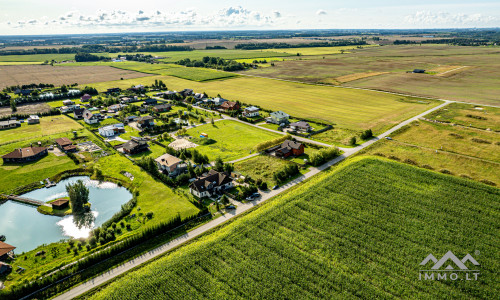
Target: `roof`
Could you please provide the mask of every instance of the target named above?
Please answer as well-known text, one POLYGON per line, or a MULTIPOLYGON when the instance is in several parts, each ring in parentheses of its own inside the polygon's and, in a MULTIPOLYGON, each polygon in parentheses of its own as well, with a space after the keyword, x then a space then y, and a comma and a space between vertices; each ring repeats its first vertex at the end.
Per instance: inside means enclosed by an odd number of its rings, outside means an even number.
POLYGON ((277 118, 288 118, 289 116, 289 115, 282 111, 275 111, 277 112, 273 112, 269 115, 276 117, 277 118))
POLYGON ((229 101, 224 102, 221 106, 223 108, 230 108, 228 109, 236 107, 238 105, 237 102, 229 101))
POLYGON ((76 108, 74 109, 74 113, 75 115, 79 114, 83 114, 85 110, 85 108, 76 108))
POLYGON ((255 112, 260 110, 259 108, 254 106, 250 106, 250 107, 245 108, 246 111, 255 112))
POLYGON ((17 248, 13 246, 6 243, 0 241, 0 256, 2 256, 16 249, 17 248))
POLYGON ((30 114, 29 119, 39 119, 39 116, 37 115, 31 115, 30 114))
POLYGON ((58 199, 54 201, 50 204, 54 205, 59 206, 64 204, 70 201, 67 199, 58 199))
POLYGON ((200 192, 207 190, 210 185, 213 184, 216 186, 220 186, 228 183, 232 181, 232 180, 229 173, 225 172, 218 172, 212 169, 208 172, 207 176, 201 177, 191 183, 189 187, 200 192))
POLYGON ((174 165, 179 163, 183 161, 182 160, 172 155, 168 154, 164 154, 155 159, 155 160, 157 163, 163 166, 165 166, 169 168, 174 165))
POLYGON ((144 117, 139 117, 137 120, 137 122, 141 122, 146 121, 153 120, 155 119, 151 116, 142 116, 144 117))
POLYGON ((11 124, 16 124, 20 122, 16 120, 8 120, 6 121, 0 121, 0 125, 5 126, 7 126, 11 124))
POLYGON ((131 140, 123 144, 123 148, 128 150, 130 151, 138 147, 141 147, 145 145, 147 146, 147 142, 145 141, 135 140, 131 140))
POLYGON ((101 130, 113 130, 117 128, 124 128, 124 125, 121 123, 115 123, 117 124, 113 124, 101 127, 102 128, 98 128, 101 130))
POLYGON ((42 152, 47 150, 47 148, 45 147, 28 147, 24 148, 19 148, 7 154, 2 156, 2 158, 25 158, 29 157, 34 156, 42 152))
POLYGON ((93 113, 89 110, 84 110, 83 115, 84 119, 90 119, 94 117, 96 117, 96 116, 92 114, 93 113))
POLYGON ((304 121, 298 121, 300 122, 296 122, 289 124, 290 126, 299 127, 306 127, 306 128, 310 127, 309 123, 308 123, 304 121))
POLYGON ((71 143, 73 142, 69 139, 65 137, 61 138, 59 138, 54 141, 60 146, 64 146, 73 144, 71 143))
POLYGON ((169 109, 173 106, 169 104, 162 104, 154 106, 155 109, 169 109))
POLYGON ((83 100, 88 100, 92 98, 93 97, 88 94, 84 94, 81 98, 83 100))
POLYGON ((302 144, 299 142, 295 142, 291 140, 286 140, 282 143, 281 147, 283 148, 298 149, 299 149, 302 144))

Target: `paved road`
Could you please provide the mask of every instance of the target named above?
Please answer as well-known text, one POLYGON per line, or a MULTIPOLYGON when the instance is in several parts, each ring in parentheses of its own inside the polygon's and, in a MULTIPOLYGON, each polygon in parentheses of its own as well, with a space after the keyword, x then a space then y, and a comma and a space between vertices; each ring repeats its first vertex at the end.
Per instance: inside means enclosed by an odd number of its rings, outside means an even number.
POLYGON ((307 173, 299 177, 275 190, 262 193, 262 197, 252 202, 238 205, 236 209, 228 211, 224 215, 205 224, 195 229, 136 258, 114 268, 109 271, 94 278, 80 285, 53 299, 62 300, 71 299, 84 293, 158 256, 179 246, 185 242, 190 240, 220 225, 230 219, 281 193, 305 180, 334 165, 392 133, 402 127, 429 113, 439 109, 453 101, 446 101, 444 103, 405 121, 376 137, 354 148, 345 148, 343 154, 317 168, 313 168, 307 173))

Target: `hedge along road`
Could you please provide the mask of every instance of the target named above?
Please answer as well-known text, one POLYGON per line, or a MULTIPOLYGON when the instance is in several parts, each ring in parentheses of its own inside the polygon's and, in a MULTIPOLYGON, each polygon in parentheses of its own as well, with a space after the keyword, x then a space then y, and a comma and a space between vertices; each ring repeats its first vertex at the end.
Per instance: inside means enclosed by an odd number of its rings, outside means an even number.
POLYGON ((262 193, 262 197, 249 203, 239 204, 236 209, 226 211, 224 215, 201 226, 158 247, 151 250, 132 260, 126 262, 73 288, 53 299, 60 300, 71 299, 91 290, 133 269, 144 263, 149 261, 175 248, 220 225, 236 216, 241 214, 271 198, 283 192, 305 180, 334 165, 374 143, 384 138, 395 131, 427 114, 439 109, 454 101, 445 100, 445 102, 414 117, 400 123, 389 130, 354 148, 345 148, 344 153, 330 161, 316 168, 312 168, 309 172, 297 178, 275 190, 262 193))

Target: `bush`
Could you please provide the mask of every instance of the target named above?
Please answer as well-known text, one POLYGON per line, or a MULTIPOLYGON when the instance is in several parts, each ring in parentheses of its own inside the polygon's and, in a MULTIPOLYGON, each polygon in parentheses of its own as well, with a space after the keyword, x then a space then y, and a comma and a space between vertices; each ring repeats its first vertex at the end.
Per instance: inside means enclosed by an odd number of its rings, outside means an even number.
POLYGON ((493 182, 485 179, 483 179, 479 181, 481 182, 488 185, 495 186, 496 186, 496 183, 493 182))
POLYGON ((318 151, 314 153, 309 156, 309 162, 314 166, 318 166, 340 155, 340 153, 341 153, 339 149, 334 147, 329 147, 331 148, 326 148, 318 151))
POLYGON ((370 129, 363 131, 360 136, 361 138, 361 139, 365 140, 369 139, 373 137, 373 134, 371 129, 370 129))
POLYGON ((452 175, 453 173, 450 171, 446 169, 442 169, 438 171, 444 174, 452 175))
POLYGON ((434 170, 434 168, 432 166, 425 164, 421 166, 423 167, 421 168, 429 169, 430 170, 434 170))
POLYGON ((274 139, 260 143, 255 146, 255 150, 258 152, 262 151, 269 148, 277 145, 282 143, 286 140, 288 139, 292 139, 292 136, 288 134, 274 139))
POLYGON ((356 137, 351 137, 349 141, 349 145, 353 146, 356 145, 357 139, 356 141, 356 137))

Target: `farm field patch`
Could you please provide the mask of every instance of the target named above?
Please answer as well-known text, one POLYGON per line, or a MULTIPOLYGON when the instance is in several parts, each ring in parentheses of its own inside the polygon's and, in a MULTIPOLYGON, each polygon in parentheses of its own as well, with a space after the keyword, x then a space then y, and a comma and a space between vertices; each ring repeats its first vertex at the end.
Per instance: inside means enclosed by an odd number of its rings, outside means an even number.
MULTIPOLYGON (((19 105, 17 106, 17 110, 14 114, 27 115, 32 114, 45 113, 49 112, 51 108, 48 104, 44 103, 31 103, 33 104, 19 105)), ((0 110, 0 117, 8 116, 12 114, 12 110, 9 105, 9 107, 1 107, 0 110)))
POLYGON ((117 299, 130 298, 145 299, 154 297, 160 289, 174 299, 240 298, 284 298, 293 299, 316 298, 328 299, 343 298, 440 298, 444 296, 456 298, 498 298, 498 284, 494 277, 499 266, 498 254, 499 237, 494 233, 498 225, 500 197, 498 189, 478 183, 444 175, 402 164, 373 158, 357 158, 330 172, 320 175, 264 204, 259 208, 188 244, 134 270, 103 287, 85 295, 84 299, 117 299), (478 282, 460 281, 418 280, 420 264, 430 253, 440 258, 451 249, 460 258, 471 252, 470 248, 482 250, 478 260, 481 272, 478 282), (461 236, 467 236, 467 243, 462 241, 461 236))
POLYGON ((29 125, 25 122, 19 127, 0 131, 0 144, 4 144, 10 142, 29 139, 40 138, 49 135, 77 130, 82 128, 82 126, 73 120, 63 115, 56 115, 54 116, 40 117, 40 124, 35 124, 29 125))
POLYGON ((451 103, 445 107, 434 112, 426 116, 426 118, 442 122, 457 124, 465 126, 469 126, 482 129, 490 129, 493 131, 500 131, 500 108, 484 106, 480 106, 461 103, 451 103))
POLYGON ((98 66, 62 67, 46 65, 25 65, 11 66, 0 66, 0 89, 9 86, 36 83, 49 83, 57 86, 65 84, 67 85, 77 83, 82 85, 95 82, 135 78, 149 76, 149 74, 113 68, 106 66, 98 66))
POLYGON ((356 50, 364 48, 376 47, 379 45, 362 45, 361 48, 357 48, 357 46, 346 46, 324 47, 311 47, 293 48, 271 49, 274 51, 288 54, 293 55, 299 54, 308 56, 311 55, 320 55, 339 54, 343 51, 348 54, 350 50, 356 50))
POLYGON ((208 124, 189 129, 187 130, 187 134, 193 137, 199 137, 202 133, 206 133, 209 138, 217 142, 213 144, 199 146, 195 148, 202 153, 208 156, 211 161, 215 160, 219 156, 225 161, 229 161, 241 158, 252 154, 256 145, 262 142, 273 139, 282 135, 253 127, 236 121, 226 120, 214 123, 214 125, 208 124))

